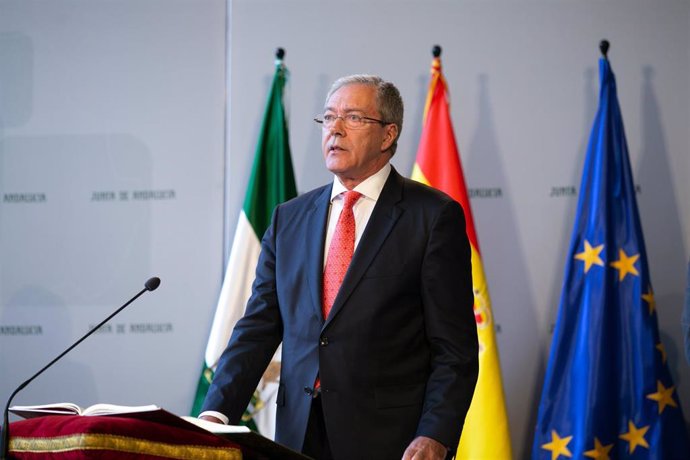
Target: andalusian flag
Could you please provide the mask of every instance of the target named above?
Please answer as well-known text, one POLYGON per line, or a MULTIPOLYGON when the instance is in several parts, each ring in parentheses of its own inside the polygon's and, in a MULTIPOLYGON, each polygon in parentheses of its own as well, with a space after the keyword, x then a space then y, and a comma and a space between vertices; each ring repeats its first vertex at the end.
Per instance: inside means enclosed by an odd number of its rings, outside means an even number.
POLYGON ((229 340, 234 325, 244 313, 246 303, 250 296, 260 249, 260 241, 269 224, 273 210, 276 205, 297 196, 288 138, 288 133, 283 102, 283 92, 288 74, 282 60, 283 53, 279 49, 275 73, 263 120, 250 178, 243 208, 240 214, 232 247, 207 346, 202 374, 197 390, 191 415, 198 415, 218 361, 229 340))
POLYGON ((497 459, 508 460, 512 458, 512 452, 496 340, 489 296, 467 191, 451 121, 446 84, 441 71, 440 50, 436 48, 431 71, 431 79, 425 109, 423 130, 412 175, 412 179, 442 190, 461 204, 464 210, 467 224, 466 230, 471 246, 472 255, 471 259, 474 296, 474 308, 479 340, 479 376, 472 402, 464 426, 456 459, 497 459))

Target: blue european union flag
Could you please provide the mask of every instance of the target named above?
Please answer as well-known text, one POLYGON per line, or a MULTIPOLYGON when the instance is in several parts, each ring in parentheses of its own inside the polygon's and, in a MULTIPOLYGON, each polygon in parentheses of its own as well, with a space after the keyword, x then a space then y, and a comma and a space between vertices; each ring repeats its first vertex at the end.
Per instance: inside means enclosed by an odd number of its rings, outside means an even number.
POLYGON ((655 302, 635 194, 622 118, 617 98, 615 78, 607 58, 600 59, 600 103, 588 145, 572 239, 567 259, 558 316, 542 393, 532 451, 532 460, 585 459, 690 459, 690 448, 680 403, 666 362, 667 358, 658 330, 655 302))

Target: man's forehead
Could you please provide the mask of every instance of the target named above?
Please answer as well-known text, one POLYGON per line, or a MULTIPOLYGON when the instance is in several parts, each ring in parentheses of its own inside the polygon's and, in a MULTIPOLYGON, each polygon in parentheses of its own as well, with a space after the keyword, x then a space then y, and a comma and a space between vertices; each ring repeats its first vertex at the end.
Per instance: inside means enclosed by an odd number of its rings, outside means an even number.
POLYGON ((376 96, 375 87, 364 84, 352 83, 341 87, 331 94, 324 107, 327 111, 337 108, 344 111, 360 111, 375 108, 376 102, 376 96))

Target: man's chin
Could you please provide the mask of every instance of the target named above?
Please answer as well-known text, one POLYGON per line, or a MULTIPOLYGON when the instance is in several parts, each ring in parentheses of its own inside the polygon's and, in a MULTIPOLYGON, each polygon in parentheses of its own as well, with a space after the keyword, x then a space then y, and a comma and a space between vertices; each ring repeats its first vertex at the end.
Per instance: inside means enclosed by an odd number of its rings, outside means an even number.
POLYGON ((337 160, 333 159, 327 159, 326 162, 326 168, 332 173, 337 175, 343 173, 348 170, 347 169, 342 163, 337 160))

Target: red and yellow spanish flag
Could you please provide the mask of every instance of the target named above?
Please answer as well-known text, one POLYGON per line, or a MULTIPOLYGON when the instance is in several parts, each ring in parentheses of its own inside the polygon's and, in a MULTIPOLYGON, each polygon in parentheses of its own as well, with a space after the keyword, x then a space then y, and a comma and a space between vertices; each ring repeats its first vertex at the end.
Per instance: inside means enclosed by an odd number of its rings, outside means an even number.
POLYGON ((464 426, 456 458, 460 460, 493 459, 511 460, 512 453, 498 353, 490 301, 472 214, 457 146, 451 122, 446 83, 442 74, 440 57, 434 57, 431 70, 431 80, 426 102, 422 134, 412 175, 413 179, 441 190, 448 194, 462 205, 466 219, 466 229, 471 246, 471 257, 474 298, 474 308, 479 340, 479 376, 472 402, 464 426))

